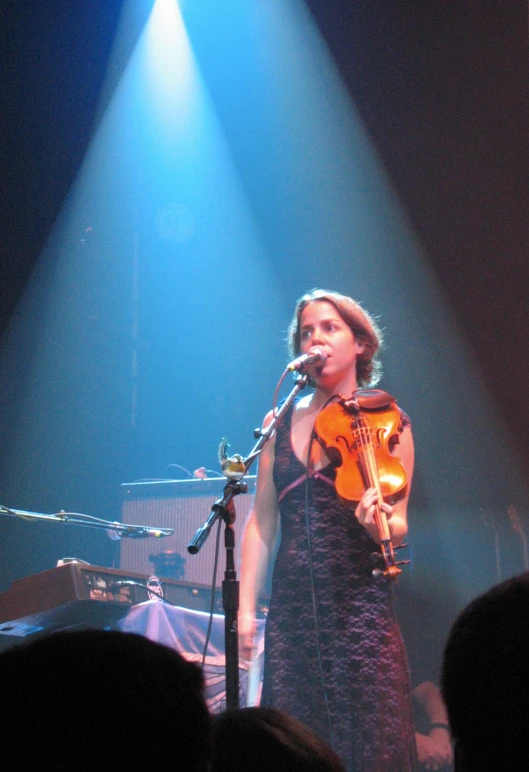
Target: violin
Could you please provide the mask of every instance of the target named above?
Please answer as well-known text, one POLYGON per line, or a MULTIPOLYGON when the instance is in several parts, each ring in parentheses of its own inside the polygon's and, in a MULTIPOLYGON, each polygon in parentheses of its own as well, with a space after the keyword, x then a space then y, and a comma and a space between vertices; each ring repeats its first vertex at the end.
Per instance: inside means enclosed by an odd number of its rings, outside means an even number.
POLYGON ((397 442, 401 417, 394 398, 385 392, 375 389, 357 390, 349 399, 342 397, 325 407, 317 416, 314 428, 317 439, 324 449, 330 461, 336 465, 336 488, 339 498, 346 507, 355 509, 367 488, 374 488, 378 493, 375 505, 375 522, 380 541, 380 548, 385 567, 382 572, 376 570, 375 575, 384 575, 395 581, 402 570, 398 566, 409 561, 396 561, 386 515, 380 505, 384 502, 392 505, 406 497, 408 490, 408 485, 406 472, 399 458, 391 455, 391 447, 397 442))

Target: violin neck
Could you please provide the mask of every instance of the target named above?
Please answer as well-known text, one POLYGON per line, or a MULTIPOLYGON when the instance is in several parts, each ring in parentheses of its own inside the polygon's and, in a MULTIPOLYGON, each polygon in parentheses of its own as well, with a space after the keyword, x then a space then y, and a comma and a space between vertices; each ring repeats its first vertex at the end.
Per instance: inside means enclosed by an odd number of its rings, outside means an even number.
POLYGON ((387 518, 385 512, 381 508, 379 502, 375 507, 375 521, 377 528, 378 533, 381 543, 386 542, 391 544, 391 537, 388 524, 387 518))
POLYGON ((383 499, 375 454, 372 442, 366 440, 366 430, 362 427, 361 432, 362 436, 361 440, 358 444, 358 457, 362 467, 366 484, 366 488, 376 488, 378 501, 375 507, 375 522, 381 543, 391 544, 391 538, 386 515, 381 507, 383 499))

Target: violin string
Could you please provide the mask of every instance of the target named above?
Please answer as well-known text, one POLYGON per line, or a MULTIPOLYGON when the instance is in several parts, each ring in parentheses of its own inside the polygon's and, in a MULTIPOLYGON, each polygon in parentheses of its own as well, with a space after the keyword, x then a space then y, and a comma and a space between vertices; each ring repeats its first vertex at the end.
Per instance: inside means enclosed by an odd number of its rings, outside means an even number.
POLYGON ((360 441, 362 446, 362 451, 359 450, 359 458, 362 458, 365 473, 370 487, 374 487, 377 491, 378 497, 378 504, 375 508, 375 522, 378 531, 384 541, 389 541, 389 531, 385 515, 380 507, 383 499, 381 489, 379 475, 374 450, 372 434, 370 427, 366 425, 365 419, 358 417, 357 421, 360 441))

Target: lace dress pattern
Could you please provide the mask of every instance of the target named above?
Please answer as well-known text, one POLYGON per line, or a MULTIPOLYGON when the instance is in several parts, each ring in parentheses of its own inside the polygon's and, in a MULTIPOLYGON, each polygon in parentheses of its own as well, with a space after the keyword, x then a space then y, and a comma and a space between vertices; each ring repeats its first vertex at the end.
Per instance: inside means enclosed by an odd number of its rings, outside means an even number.
POLYGON ((393 610, 392 589, 388 580, 373 577, 373 555, 379 548, 349 510, 339 502, 333 485, 334 473, 330 466, 316 473, 307 481, 305 467, 294 454, 290 436, 293 407, 277 429, 274 480, 280 499, 281 539, 273 573, 271 602, 266 626, 264 674, 262 704, 276 707, 299 719, 332 744, 350 772, 408 772, 415 769, 416 759, 407 656, 393 610), (312 588, 306 518, 306 506, 308 515, 317 624, 317 633, 313 609, 312 588))

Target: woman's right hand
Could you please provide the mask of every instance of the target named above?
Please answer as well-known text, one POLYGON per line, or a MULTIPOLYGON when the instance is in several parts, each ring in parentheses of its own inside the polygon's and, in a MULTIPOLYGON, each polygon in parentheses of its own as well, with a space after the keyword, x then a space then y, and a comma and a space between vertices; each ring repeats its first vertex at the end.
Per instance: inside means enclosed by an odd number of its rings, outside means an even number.
POLYGON ((253 657, 255 642, 256 624, 255 615, 251 613, 243 613, 239 613, 238 622, 239 648, 239 654, 241 658, 247 661, 251 661, 253 657))

